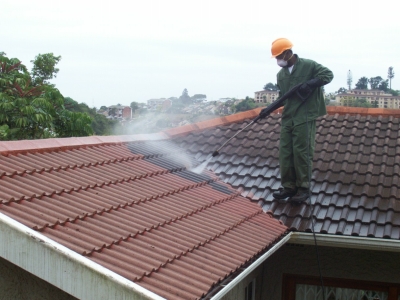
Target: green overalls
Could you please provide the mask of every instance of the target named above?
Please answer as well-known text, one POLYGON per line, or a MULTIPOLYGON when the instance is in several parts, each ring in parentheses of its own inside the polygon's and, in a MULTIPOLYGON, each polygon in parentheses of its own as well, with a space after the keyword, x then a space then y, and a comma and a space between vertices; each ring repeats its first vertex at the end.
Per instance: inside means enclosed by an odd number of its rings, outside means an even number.
MULTIPOLYGON (((309 180, 311 180, 311 175, 312 163, 315 145, 316 119, 317 118, 326 114, 326 109, 323 92, 323 88, 321 87, 315 89, 307 100, 303 103, 297 96, 293 96, 285 101, 282 116, 282 124, 280 138, 280 145, 279 156, 281 179, 281 183, 283 187, 294 189, 300 187, 309 188, 309 180)), ((297 84, 302 83, 314 78, 319 78, 326 84, 332 81, 333 77, 333 73, 327 68, 311 60, 299 58, 296 54, 297 60, 293 67, 291 74, 287 67, 281 69, 277 75, 277 84, 280 90, 279 95, 280 97, 297 84)))

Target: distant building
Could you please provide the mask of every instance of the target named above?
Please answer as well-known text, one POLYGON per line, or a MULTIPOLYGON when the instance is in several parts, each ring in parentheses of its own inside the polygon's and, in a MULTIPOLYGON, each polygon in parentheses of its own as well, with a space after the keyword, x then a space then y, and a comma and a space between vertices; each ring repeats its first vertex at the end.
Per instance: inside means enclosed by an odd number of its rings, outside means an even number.
POLYGON ((271 103, 278 99, 279 93, 279 91, 263 90, 261 91, 259 91, 255 92, 254 101, 257 103, 271 103))
POLYGON ((119 105, 113 105, 108 107, 108 116, 110 116, 121 119, 121 118, 126 119, 131 119, 132 117, 132 110, 130 106, 124 106, 117 104, 119 105), (111 112, 112 110, 112 114, 111 112))
POLYGON ((164 111, 171 107, 172 103, 172 101, 171 99, 161 98, 159 99, 151 99, 147 100, 147 106, 149 110, 155 110, 160 109, 164 111))
POLYGON ((376 107, 383 108, 400 109, 400 96, 394 96, 391 94, 383 92, 385 91, 375 89, 371 90, 363 89, 353 89, 355 90, 350 90, 345 93, 338 94, 334 99, 343 106, 346 106, 348 100, 355 100, 366 99, 367 102, 374 106, 376 103, 376 107))
POLYGON ((225 102, 230 101, 233 99, 231 98, 221 98, 217 101, 221 102, 225 102))

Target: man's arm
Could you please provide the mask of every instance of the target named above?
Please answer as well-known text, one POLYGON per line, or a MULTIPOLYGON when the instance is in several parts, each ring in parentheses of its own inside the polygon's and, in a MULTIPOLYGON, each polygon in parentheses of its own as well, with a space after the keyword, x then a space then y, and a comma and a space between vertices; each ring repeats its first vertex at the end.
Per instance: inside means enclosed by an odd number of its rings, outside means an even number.
POLYGON ((298 91, 302 96, 309 95, 314 89, 322 86, 327 84, 331 82, 333 78, 333 74, 332 71, 325 67, 315 62, 315 70, 313 78, 304 83, 300 87, 298 91))

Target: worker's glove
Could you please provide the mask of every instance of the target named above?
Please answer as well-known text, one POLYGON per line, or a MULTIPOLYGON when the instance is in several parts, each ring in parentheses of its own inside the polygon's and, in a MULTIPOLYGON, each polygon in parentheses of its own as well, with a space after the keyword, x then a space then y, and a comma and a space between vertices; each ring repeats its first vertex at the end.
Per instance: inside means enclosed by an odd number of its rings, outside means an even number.
POLYGON ((267 108, 269 107, 266 107, 262 109, 259 114, 259 118, 262 119, 268 116, 270 113, 267 108))
POLYGON ((317 78, 313 78, 302 84, 297 91, 299 98, 303 101, 304 101, 308 98, 315 88, 319 87, 324 85, 324 83, 321 79, 317 78))

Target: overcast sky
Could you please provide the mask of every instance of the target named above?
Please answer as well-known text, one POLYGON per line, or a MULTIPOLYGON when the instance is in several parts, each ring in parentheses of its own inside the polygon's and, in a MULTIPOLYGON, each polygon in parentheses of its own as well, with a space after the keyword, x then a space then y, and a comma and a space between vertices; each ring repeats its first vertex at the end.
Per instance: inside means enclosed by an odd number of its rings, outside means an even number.
POLYGON ((342 0, 328 1, 304 0, 268 1, 184 0, 82 1, 2 0, 0 12, 1 43, 0 51, 4 51, 9 58, 17 57, 31 70, 31 61, 39 54, 51 53, 62 58, 58 66, 60 70, 56 79, 51 80, 63 95, 96 107, 118 104, 129 105, 132 101, 143 102, 153 98, 179 97, 185 87, 191 96, 195 94, 206 94, 209 101, 225 97, 243 98, 247 96, 253 97, 268 82, 276 83, 276 74, 279 70, 275 59, 271 59, 270 47, 273 40, 280 37, 286 37, 294 43, 293 51, 301 57, 312 59, 331 69, 335 77, 326 88, 327 93, 336 91, 341 87, 346 87, 347 73, 351 69, 354 87, 359 78, 380 76, 386 79, 389 66, 394 66, 395 77, 392 81, 392 88, 400 90, 400 23, 398 19, 399 12, 395 0, 367 1, 342 0))

